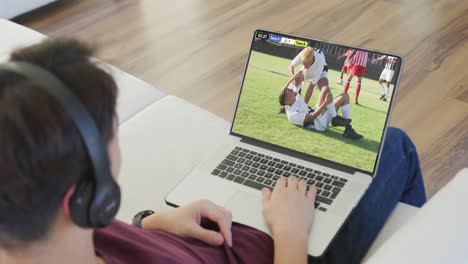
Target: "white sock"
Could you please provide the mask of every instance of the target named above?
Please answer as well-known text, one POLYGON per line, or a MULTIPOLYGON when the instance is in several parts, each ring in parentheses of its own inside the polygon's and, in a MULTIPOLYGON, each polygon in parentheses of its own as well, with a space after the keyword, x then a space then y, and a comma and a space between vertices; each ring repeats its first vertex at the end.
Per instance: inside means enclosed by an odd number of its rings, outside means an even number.
POLYGON ((385 94, 385 90, 384 83, 381 83, 380 85, 383 96, 385 94))
POLYGON ((343 118, 347 119, 351 119, 350 112, 350 106, 351 105, 347 104, 341 107, 341 109, 343 114, 343 118))
POLYGON ((389 89, 387 86, 385 89, 385 94, 384 92, 385 96, 384 98, 387 99, 388 94, 389 90, 389 89))
POLYGON ((333 102, 327 105, 327 110, 329 114, 333 117, 336 117, 337 115, 336 109, 334 104, 333 102))

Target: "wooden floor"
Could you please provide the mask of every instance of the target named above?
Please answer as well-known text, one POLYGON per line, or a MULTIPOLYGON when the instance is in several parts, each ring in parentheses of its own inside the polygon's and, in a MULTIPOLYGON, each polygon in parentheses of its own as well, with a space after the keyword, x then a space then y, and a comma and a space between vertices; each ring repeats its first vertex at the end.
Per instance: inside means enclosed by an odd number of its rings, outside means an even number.
POLYGON ((101 46, 98 57, 117 66, 154 85, 167 93, 177 95, 214 113, 227 120, 231 120, 247 56, 252 32, 257 28, 264 28, 376 49, 402 54, 406 60, 395 107, 391 120, 391 125, 403 128, 413 139, 418 149, 429 196, 445 185, 461 167, 468 167, 468 1, 446 0, 425 1, 421 0, 347 1, 342 0, 314 1, 295 0, 291 1, 188 0, 184 1, 134 0, 64 0, 17 19, 19 23, 51 36, 67 35, 90 41, 101 46))

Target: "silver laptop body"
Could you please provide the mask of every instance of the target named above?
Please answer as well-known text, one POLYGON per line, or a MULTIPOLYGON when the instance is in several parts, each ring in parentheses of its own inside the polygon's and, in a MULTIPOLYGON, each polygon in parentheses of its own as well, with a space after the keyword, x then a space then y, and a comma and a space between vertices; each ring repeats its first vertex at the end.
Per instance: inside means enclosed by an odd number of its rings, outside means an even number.
MULTIPOLYGON (((254 34, 230 134, 230 139, 208 158, 196 166, 166 197, 166 203, 172 206, 181 206, 198 199, 208 199, 230 210, 233 216, 233 221, 247 225, 271 234, 264 221, 262 195, 260 189, 264 186, 273 188, 276 177, 294 175, 302 178, 316 185, 321 182, 320 192, 317 197, 315 217, 309 239, 308 254, 315 257, 323 255, 335 236, 367 190, 376 172, 389 117, 395 96, 403 63, 402 57, 382 52, 356 48, 314 39, 257 29, 254 34), (327 61, 329 82, 334 97, 338 93, 337 89, 343 89, 334 77, 344 62, 337 62, 336 58, 347 50, 362 50, 368 52, 367 72, 362 81, 363 90, 360 96, 364 96, 361 103, 365 106, 367 101, 384 109, 386 113, 371 121, 379 124, 377 136, 374 136, 371 158, 365 168, 361 164, 353 166, 353 162, 359 158, 344 150, 342 159, 350 161, 345 164, 324 157, 319 153, 307 153, 286 147, 268 138, 259 139, 255 133, 240 133, 236 127, 242 118, 248 120, 262 117, 256 117, 256 112, 244 112, 240 116, 244 91, 248 95, 247 85, 249 81, 256 84, 252 91, 261 91, 264 80, 277 79, 286 83, 288 79, 287 63, 307 45, 323 52, 327 61), (379 101, 380 91, 377 80, 382 77, 381 72, 393 66, 394 74, 392 84, 392 93, 388 98, 387 102, 379 101), (374 64, 371 60, 385 56, 395 58, 397 63, 390 67, 386 58, 374 64), (274 65, 269 69, 270 60, 274 65), (374 93, 376 102, 372 101, 374 93)), ((322 137, 321 132, 301 128, 288 123, 286 115, 277 115, 276 111, 280 108, 278 96, 282 86, 273 88, 268 87, 264 89, 274 89, 270 97, 275 99, 275 108, 268 109, 275 120, 292 133, 310 133, 316 137, 322 137)), ((332 138, 352 152, 353 148, 363 148, 363 143, 349 139, 332 138)), ((322 144, 328 144, 326 140, 332 140, 324 133, 322 144)), ((343 131, 338 128, 330 128, 335 135, 343 131)), ((354 84, 357 79, 355 75, 349 93, 355 90, 354 84)), ((262 136, 268 137, 268 128, 262 129, 266 134, 262 136)), ((302 87, 304 96, 308 83, 302 87)), ((367 135, 363 132, 364 140, 368 143, 367 135)), ((353 123, 358 123, 357 117, 353 117, 353 123)), ((358 125, 354 125, 355 130, 360 133, 358 125)), ((352 110, 359 106, 352 105, 352 110)), ((371 148, 365 145, 368 152, 371 148)), ((267 100, 272 107, 273 103, 267 100)))

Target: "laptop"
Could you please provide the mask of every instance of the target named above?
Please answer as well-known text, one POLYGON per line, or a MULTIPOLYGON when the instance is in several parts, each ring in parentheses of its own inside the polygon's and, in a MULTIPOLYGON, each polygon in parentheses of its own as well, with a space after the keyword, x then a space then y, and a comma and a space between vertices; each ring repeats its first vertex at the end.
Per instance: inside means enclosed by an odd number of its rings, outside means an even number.
POLYGON ((309 239, 308 254, 315 257, 322 256, 375 177, 384 140, 389 117, 398 85, 403 62, 401 57, 393 54, 304 37, 263 30, 255 30, 253 37, 228 140, 205 160, 196 165, 194 169, 165 196, 166 204, 173 206, 181 206, 198 199, 208 199, 232 211, 233 221, 247 225, 271 234, 264 221, 261 188, 273 188, 277 178, 294 175, 317 187, 315 217, 309 239), (299 122, 306 116, 320 110, 321 91, 314 82, 324 85, 324 78, 328 78, 328 85, 333 98, 348 97, 349 104, 344 98, 335 110, 342 122, 334 122, 329 108, 311 122, 299 122), (279 96, 290 87, 296 96, 293 104, 281 108, 279 96), (302 63, 305 51, 314 54, 315 62, 307 69, 302 63), (297 73, 302 72, 303 81, 299 79, 287 85, 292 75, 302 75, 297 73), (309 108, 307 112, 294 104, 299 102, 309 108), (360 79, 359 105, 355 101, 360 79), (313 93, 307 103, 305 98, 310 89, 313 93), (354 137, 350 137, 345 132, 353 129, 354 137), (342 94, 346 87, 348 96, 342 94))

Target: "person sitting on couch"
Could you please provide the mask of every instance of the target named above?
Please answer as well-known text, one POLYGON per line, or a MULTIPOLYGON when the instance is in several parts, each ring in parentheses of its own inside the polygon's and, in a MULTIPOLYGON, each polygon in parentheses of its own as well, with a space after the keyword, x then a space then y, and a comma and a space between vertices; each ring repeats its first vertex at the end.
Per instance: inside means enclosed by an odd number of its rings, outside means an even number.
MULTIPOLYGON (((38 44, 16 50, 11 55, 9 62, 0 66, 0 260, 1 264, 18 263, 140 263, 306 263, 308 236, 313 221, 315 188, 307 190, 305 182, 294 177, 280 178, 273 190, 264 189, 264 215, 273 237, 253 228, 231 222, 231 212, 207 200, 202 200, 177 208, 152 214, 148 213, 134 226, 113 219, 119 204, 119 188, 116 182, 121 167, 116 110, 117 86, 111 75, 92 56, 92 49, 80 42, 72 39, 51 39, 38 44), (215 228, 208 228, 203 220, 211 220, 215 228), (95 133, 95 137, 84 137, 95 133)), ((406 134, 399 129, 389 128, 382 154, 382 160, 376 178, 322 259, 331 263, 358 263, 363 258, 398 201, 417 206, 423 205, 426 199, 416 148, 406 134)))

